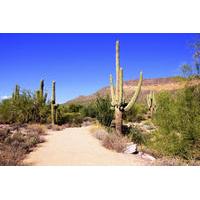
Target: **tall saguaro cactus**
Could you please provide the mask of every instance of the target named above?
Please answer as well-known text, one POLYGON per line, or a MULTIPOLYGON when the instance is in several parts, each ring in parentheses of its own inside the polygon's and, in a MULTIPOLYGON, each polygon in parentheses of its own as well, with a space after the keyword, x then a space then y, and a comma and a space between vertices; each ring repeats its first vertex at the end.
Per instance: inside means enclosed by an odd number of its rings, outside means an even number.
POLYGON ((156 111, 156 106, 157 108, 156 102, 155 95, 153 91, 151 91, 150 94, 147 95, 147 102, 148 108, 150 112, 152 118, 154 112, 156 111))
POLYGON ((56 83, 54 80, 52 83, 52 94, 51 107, 52 125, 55 125, 56 111, 56 96, 55 91, 56 83))
POLYGON ((137 90, 135 92, 129 103, 126 103, 124 99, 123 82, 123 70, 120 65, 120 45, 118 40, 116 43, 116 88, 114 88, 112 75, 110 75, 110 87, 112 100, 111 105, 112 103, 112 108, 115 109, 115 117, 116 133, 118 134, 122 134, 123 116, 123 112, 129 111, 134 105, 138 97, 141 90, 142 83, 143 79, 143 75, 141 71, 140 76, 140 77, 137 90))

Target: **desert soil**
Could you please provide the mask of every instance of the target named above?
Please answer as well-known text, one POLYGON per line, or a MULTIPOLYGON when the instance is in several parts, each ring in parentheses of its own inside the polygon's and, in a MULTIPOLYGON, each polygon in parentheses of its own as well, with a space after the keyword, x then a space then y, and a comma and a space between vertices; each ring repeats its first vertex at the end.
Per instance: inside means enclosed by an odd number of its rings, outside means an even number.
POLYGON ((24 165, 43 166, 119 166, 142 165, 149 165, 151 161, 144 160, 140 158, 135 155, 131 155, 119 153, 109 150, 105 148, 101 145, 100 141, 95 138, 89 130, 89 127, 83 127, 81 128, 68 128, 62 131, 56 131, 48 132, 46 138, 46 142, 42 144, 31 153, 27 157, 24 161, 24 165))

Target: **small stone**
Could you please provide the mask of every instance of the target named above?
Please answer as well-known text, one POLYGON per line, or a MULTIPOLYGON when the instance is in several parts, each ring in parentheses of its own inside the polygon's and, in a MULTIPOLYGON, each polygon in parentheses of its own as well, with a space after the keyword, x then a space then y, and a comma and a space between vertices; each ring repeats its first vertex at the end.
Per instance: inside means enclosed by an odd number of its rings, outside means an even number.
POLYGON ((124 153, 127 154, 134 154, 138 152, 137 149, 137 144, 129 143, 125 149, 124 148, 124 153))
POLYGON ((146 160, 155 161, 156 159, 152 156, 146 153, 140 152, 139 152, 138 156, 139 156, 144 159, 146 160))

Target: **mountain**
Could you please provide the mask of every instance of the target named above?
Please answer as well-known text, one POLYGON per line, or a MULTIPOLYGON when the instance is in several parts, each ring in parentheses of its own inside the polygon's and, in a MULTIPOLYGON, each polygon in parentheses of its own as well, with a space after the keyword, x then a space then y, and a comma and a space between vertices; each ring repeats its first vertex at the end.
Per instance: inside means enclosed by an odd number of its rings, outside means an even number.
MULTIPOLYGON (((141 91, 138 101, 144 101, 145 98, 147 94, 151 91, 159 92, 164 91, 176 91, 176 90, 184 88, 184 87, 187 83, 188 82, 184 79, 179 77, 170 77, 166 78, 162 78, 148 79, 143 80, 142 90, 141 91)), ((102 96, 110 95, 110 88, 108 87, 104 87, 96 92, 96 93, 86 96, 80 96, 74 99, 67 102, 65 103, 68 104, 73 104, 71 103, 80 104, 86 104, 96 99, 97 95, 102 96)), ((134 93, 134 92, 137 87, 138 80, 130 80, 124 82, 124 85, 125 99, 130 99, 134 93)), ((196 84, 200 84, 200 80, 194 80, 189 83, 196 84)))

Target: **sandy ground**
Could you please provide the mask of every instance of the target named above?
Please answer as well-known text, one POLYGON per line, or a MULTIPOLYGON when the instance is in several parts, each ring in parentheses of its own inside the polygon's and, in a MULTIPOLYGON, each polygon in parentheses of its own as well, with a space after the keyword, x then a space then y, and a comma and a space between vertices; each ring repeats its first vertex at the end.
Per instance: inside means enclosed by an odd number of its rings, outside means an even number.
POLYGON ((31 153, 27 157, 24 162, 25 165, 44 166, 118 166, 141 165, 148 165, 150 162, 137 157, 136 155, 130 155, 119 153, 112 151, 108 150, 101 145, 100 141, 95 138, 89 131, 88 127, 83 128, 68 128, 62 131, 56 132, 49 132, 46 138, 46 142, 42 144, 31 153))

